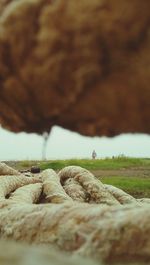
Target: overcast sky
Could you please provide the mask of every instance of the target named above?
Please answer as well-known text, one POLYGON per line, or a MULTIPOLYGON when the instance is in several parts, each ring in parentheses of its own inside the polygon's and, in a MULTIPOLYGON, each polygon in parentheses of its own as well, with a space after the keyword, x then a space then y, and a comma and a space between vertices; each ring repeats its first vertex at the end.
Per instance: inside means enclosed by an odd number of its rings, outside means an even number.
MULTIPOLYGON (((94 148, 95 149, 99 158, 104 157, 119 156, 117 155, 123 154, 127 156, 140 157, 150 157, 150 136, 142 134, 136 134, 132 135, 128 134, 119 136, 114 138, 98 137, 91 138, 82 136, 76 133, 71 132, 55 126, 52 130, 47 145, 47 159, 54 159, 77 158, 91 158, 91 154, 94 148)), ((43 138, 35 134, 28 134, 22 133, 16 134, 12 133, 0 128, 0 160, 7 160, 38 159, 42 159, 42 152, 43 138)))

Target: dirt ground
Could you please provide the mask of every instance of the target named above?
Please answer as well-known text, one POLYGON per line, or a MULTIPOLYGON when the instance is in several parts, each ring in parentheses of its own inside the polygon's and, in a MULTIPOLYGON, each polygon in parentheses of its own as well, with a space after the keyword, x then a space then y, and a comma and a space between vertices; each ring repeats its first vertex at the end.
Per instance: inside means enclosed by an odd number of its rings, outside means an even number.
POLYGON ((138 168, 129 168, 131 169, 126 169, 110 170, 92 170, 91 172, 97 177, 107 177, 111 176, 110 177, 114 176, 125 177, 137 177, 146 178, 150 178, 150 169, 138 168))

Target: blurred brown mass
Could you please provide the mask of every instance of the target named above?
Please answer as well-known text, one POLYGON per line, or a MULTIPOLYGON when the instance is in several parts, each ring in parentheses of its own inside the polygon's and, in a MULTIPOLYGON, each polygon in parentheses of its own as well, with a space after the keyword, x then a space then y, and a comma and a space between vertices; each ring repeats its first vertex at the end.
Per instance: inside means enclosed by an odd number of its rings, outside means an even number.
POLYGON ((1 0, 0 5, 0 122, 3 127, 15 132, 21 131, 42 133, 44 131, 49 131, 53 125, 58 125, 85 135, 103 135, 112 136, 125 132, 137 132, 150 133, 150 124, 149 120, 150 106, 150 1, 132 0, 120 0, 116 1, 112 0, 57 0, 53 1, 45 0, 1 0))

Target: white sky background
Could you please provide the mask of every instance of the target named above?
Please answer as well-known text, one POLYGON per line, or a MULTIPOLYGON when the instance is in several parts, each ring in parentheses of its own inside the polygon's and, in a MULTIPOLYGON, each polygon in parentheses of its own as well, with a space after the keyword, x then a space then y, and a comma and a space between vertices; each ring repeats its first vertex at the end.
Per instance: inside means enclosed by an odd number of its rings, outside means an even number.
MULTIPOLYGON (((150 136, 142 134, 131 134, 121 135, 114 138, 98 137, 90 138, 92 137, 85 137, 73 132, 69 131, 56 126, 52 130, 47 145, 47 159, 54 159, 77 158, 91 158, 91 154, 94 148, 97 154, 98 158, 116 156, 123 154, 127 156, 136 157, 150 157, 150 136)), ((17 160, 38 159, 42 159, 42 152, 43 138, 35 134, 30 134, 22 133, 16 134, 12 133, 0 128, 0 160, 17 160)))

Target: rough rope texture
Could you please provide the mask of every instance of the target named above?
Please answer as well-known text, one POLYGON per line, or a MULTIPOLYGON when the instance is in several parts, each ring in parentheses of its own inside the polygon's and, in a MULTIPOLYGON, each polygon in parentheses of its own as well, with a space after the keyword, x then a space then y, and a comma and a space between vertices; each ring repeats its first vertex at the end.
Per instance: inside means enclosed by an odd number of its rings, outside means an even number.
MULTIPOLYGON (((14 242, 12 242, 0 241, 0 264, 3 265, 80 265, 78 264, 87 265, 98 265, 94 262, 88 259, 82 258, 76 255, 77 256, 70 256, 65 254, 60 251, 59 252, 55 250, 45 246, 44 247, 30 246, 26 244, 22 244, 14 242), (8 250, 10 251, 5 251, 8 250)), ((100 261, 98 264, 102 264, 100 261)))
POLYGON ((16 241, 22 241, 31 243, 48 245, 72 254, 91 258, 97 261, 101 260, 110 264, 113 262, 123 262, 127 264, 132 261, 142 264, 143 261, 149 264, 150 260, 150 200, 146 199, 146 203, 136 199, 117 188, 108 185, 104 185, 99 181, 88 171, 80 167, 72 166, 63 169, 57 174, 51 169, 44 171, 38 176, 33 178, 22 176, 22 182, 16 180, 16 176, 9 176, 10 187, 8 188, 8 176, 1 176, 0 180, 7 179, 3 186, 3 196, 7 194, 8 197, 3 199, 0 203, 0 235, 1 239, 13 239, 16 241))
POLYGON ((0 165, 0 176, 7 175, 20 175, 20 172, 8 166, 4 163, 1 162, 0 165))
POLYGON ((4 127, 16 132, 22 131, 42 133, 49 130, 54 125, 59 125, 86 135, 106 135, 111 136, 125 132, 139 132, 150 133, 149 111, 150 93, 150 18, 149 14, 150 6, 150 0, 117 0, 83 0, 79 1, 73 0, 0 0, 0 122, 4 127))

